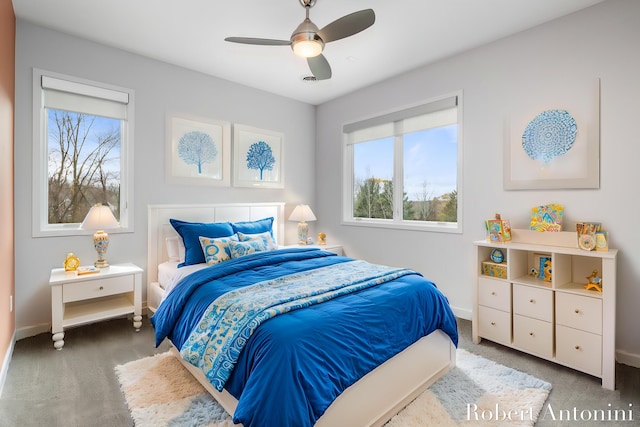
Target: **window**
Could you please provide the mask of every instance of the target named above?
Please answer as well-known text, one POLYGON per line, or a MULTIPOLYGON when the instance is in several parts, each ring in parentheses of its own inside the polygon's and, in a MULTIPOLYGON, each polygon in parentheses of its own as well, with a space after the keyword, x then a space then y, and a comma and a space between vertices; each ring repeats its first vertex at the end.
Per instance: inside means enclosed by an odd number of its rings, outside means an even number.
POLYGON ((418 106, 344 125, 344 155, 343 220, 346 224, 439 231, 461 232, 460 180, 461 172, 461 93, 441 98, 418 106))
POLYGON ((108 204, 121 225, 120 231, 133 231, 132 179, 133 91, 34 69, 34 146, 33 237, 61 235, 87 234, 78 228, 91 206, 97 203, 108 204))

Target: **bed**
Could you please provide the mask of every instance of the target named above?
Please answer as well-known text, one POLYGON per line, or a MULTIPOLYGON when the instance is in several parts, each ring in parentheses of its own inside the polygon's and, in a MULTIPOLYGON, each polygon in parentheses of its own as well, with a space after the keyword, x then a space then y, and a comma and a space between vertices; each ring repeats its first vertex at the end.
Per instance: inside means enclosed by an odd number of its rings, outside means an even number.
POLYGON ((197 222, 249 224, 271 217, 273 239, 279 243, 284 241, 284 203, 259 203, 255 204, 181 205, 149 206, 148 308, 156 313, 152 318, 158 343, 168 336, 183 364, 235 419, 246 427, 271 425, 322 426, 350 425, 357 426, 382 425, 454 365, 457 336, 455 319, 444 297, 433 284, 414 272, 370 264, 317 249, 305 248, 286 248, 249 254, 208 267, 194 265, 178 268, 173 243, 177 235, 170 219, 197 222), (263 304, 265 291, 275 294, 279 306, 270 301, 262 311, 243 308, 230 317, 214 303, 228 298, 235 303, 237 293, 253 297, 252 304, 263 304), (243 322, 253 328, 238 330, 235 339, 227 332, 243 322), (227 323, 231 317, 235 323, 221 333, 219 325, 227 323), (172 270, 184 276, 180 281, 169 277, 172 270), (301 282, 300 292, 290 286, 292 281, 301 282), (368 279, 350 280, 357 274, 368 279), (213 325, 212 332, 203 325, 208 322, 213 325))

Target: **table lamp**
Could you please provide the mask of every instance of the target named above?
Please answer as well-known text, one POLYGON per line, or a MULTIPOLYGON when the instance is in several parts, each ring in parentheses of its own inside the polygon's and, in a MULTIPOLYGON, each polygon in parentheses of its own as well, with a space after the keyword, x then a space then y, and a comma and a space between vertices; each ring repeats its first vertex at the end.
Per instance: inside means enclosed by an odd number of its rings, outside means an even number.
POLYGON ((307 245, 308 225, 307 221, 315 221, 316 217, 308 205, 301 204, 296 206, 291 214, 289 218, 290 221, 298 221, 298 245, 307 245))
POLYGON ((109 240, 108 234, 103 230, 118 228, 119 224, 108 205, 97 204, 91 207, 79 229, 93 230, 97 230, 93 236, 94 246, 98 254, 98 259, 93 265, 98 268, 105 268, 109 266, 105 256, 108 248, 109 240))

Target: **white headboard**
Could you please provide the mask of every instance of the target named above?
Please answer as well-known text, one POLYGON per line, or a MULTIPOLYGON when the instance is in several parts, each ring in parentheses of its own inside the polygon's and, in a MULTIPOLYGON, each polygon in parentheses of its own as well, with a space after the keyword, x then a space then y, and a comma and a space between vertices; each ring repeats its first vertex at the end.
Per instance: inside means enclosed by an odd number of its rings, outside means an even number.
POLYGON ((258 220, 267 217, 274 217, 273 230, 278 244, 284 244, 284 202, 275 202, 271 203, 245 203, 223 204, 194 204, 148 205, 148 248, 147 277, 148 283, 157 282, 157 266, 168 259, 166 247, 166 238, 172 236, 178 236, 168 220, 172 218, 192 222, 221 222, 226 221, 233 222, 258 220))

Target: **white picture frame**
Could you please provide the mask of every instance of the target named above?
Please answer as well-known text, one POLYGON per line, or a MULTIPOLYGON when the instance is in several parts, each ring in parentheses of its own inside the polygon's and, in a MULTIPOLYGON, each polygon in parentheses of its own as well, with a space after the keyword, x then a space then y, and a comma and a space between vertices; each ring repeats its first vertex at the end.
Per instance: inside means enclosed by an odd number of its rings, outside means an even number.
POLYGON ((239 124, 233 124, 233 176, 234 174, 233 185, 237 187, 264 188, 284 188, 283 146, 284 142, 284 133, 261 129, 239 124))
POLYGON ((169 114, 166 121, 167 146, 166 159, 166 175, 168 183, 189 185, 230 186, 231 172, 230 168, 231 158, 231 123, 218 120, 181 114, 169 114))
POLYGON ((505 119, 503 153, 503 186, 505 190, 578 189, 597 189, 600 185, 600 79, 595 79, 587 91, 583 85, 578 88, 567 86, 566 90, 549 90, 544 101, 533 101, 526 105, 522 102, 520 107, 514 108, 509 117, 505 119), (566 154, 556 157, 545 165, 538 160, 531 159, 525 152, 522 145, 524 129, 537 114, 552 109, 566 110, 575 120, 578 130, 572 147, 566 154))

